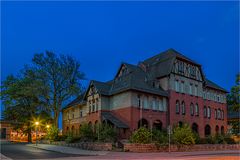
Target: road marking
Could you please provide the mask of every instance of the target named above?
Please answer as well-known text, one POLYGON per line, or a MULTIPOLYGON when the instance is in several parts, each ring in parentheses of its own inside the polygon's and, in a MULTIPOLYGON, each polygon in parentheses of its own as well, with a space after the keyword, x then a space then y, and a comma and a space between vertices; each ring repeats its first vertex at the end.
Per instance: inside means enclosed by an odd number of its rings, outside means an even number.
POLYGON ((1 160, 12 160, 12 159, 6 156, 1 153, 0 152, 1 160))

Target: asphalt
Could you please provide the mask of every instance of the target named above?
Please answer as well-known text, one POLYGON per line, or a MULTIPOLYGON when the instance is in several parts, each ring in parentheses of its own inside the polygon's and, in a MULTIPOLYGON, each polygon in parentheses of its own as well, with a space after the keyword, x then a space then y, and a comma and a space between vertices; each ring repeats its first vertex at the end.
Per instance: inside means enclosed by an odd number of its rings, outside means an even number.
POLYGON ((1 144, 1 154, 11 159, 17 159, 15 160, 25 159, 23 160, 32 159, 51 159, 60 158, 67 159, 71 157, 79 157, 80 155, 73 154, 69 154, 61 153, 50 151, 40 149, 28 146, 25 144, 1 144))

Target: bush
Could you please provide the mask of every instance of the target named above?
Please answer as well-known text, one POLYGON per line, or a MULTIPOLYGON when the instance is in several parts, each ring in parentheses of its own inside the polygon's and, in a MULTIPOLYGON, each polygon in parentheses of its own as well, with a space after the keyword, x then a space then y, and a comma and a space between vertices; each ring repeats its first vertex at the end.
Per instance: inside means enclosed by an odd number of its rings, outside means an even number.
POLYGON ((144 127, 142 127, 140 128, 133 133, 130 138, 130 142, 133 143, 141 143, 146 144, 151 142, 151 137, 152 135, 150 131, 144 127))
POLYGON ((96 126, 96 139, 98 139, 98 133, 99 135, 99 140, 102 142, 112 142, 116 141, 117 137, 117 133, 115 129, 111 126, 107 124, 100 124, 96 126))
POLYGON ((153 138, 152 137, 153 141, 157 144, 156 145, 160 146, 158 145, 167 145, 168 143, 168 137, 167 132, 157 130, 153 130, 152 134, 153 138))
POLYGON ((58 135, 57 140, 58 141, 65 141, 65 140, 67 137, 67 135, 58 135))
POLYGON ((173 142, 179 146, 184 145, 188 145, 195 144, 195 137, 190 127, 186 124, 185 124, 181 127, 179 127, 179 126, 175 128, 174 127, 173 134, 173 142))
POLYGON ((47 133, 46 138, 51 141, 56 141, 58 138, 59 129, 57 127, 53 126, 51 127, 47 130, 47 133))
POLYGON ((79 130, 81 139, 84 141, 93 141, 95 136, 94 135, 93 131, 91 126, 85 123, 83 124, 82 125, 79 130))
POLYGON ((202 144, 202 140, 199 135, 198 133, 194 132, 193 133, 195 141, 195 144, 202 144))
POLYGON ((65 140, 66 143, 74 143, 80 141, 81 137, 77 136, 79 137, 73 137, 72 134, 68 134, 67 138, 65 140))

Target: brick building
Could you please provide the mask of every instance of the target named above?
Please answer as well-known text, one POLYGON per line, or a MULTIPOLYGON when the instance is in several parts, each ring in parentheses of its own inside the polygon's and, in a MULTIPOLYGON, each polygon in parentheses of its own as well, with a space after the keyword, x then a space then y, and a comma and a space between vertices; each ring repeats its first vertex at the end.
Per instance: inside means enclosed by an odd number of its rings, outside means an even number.
POLYGON ((113 80, 107 82, 91 81, 89 86, 84 96, 79 97, 69 104, 62 110, 63 114, 63 134, 71 130, 74 134, 78 134, 79 128, 84 121, 93 127, 100 122, 105 122, 111 124, 117 128, 120 138, 128 138, 132 132, 141 126, 145 126, 151 129, 166 129, 168 125, 180 125, 187 122, 192 128, 195 131, 202 137, 219 133, 225 133, 227 129, 227 122, 226 95, 227 91, 206 78, 203 73, 201 65, 172 49, 166 51, 143 61, 136 65, 122 63, 117 72, 113 80))

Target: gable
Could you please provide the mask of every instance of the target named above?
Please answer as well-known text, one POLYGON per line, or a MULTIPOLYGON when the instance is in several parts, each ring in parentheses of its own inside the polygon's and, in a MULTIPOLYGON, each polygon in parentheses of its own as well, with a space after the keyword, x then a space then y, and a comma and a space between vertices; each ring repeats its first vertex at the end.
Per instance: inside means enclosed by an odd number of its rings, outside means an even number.
POLYGON ((188 61, 183 60, 178 58, 176 58, 172 67, 172 73, 176 74, 189 78, 200 81, 203 81, 203 75, 201 70, 201 66, 188 61))

